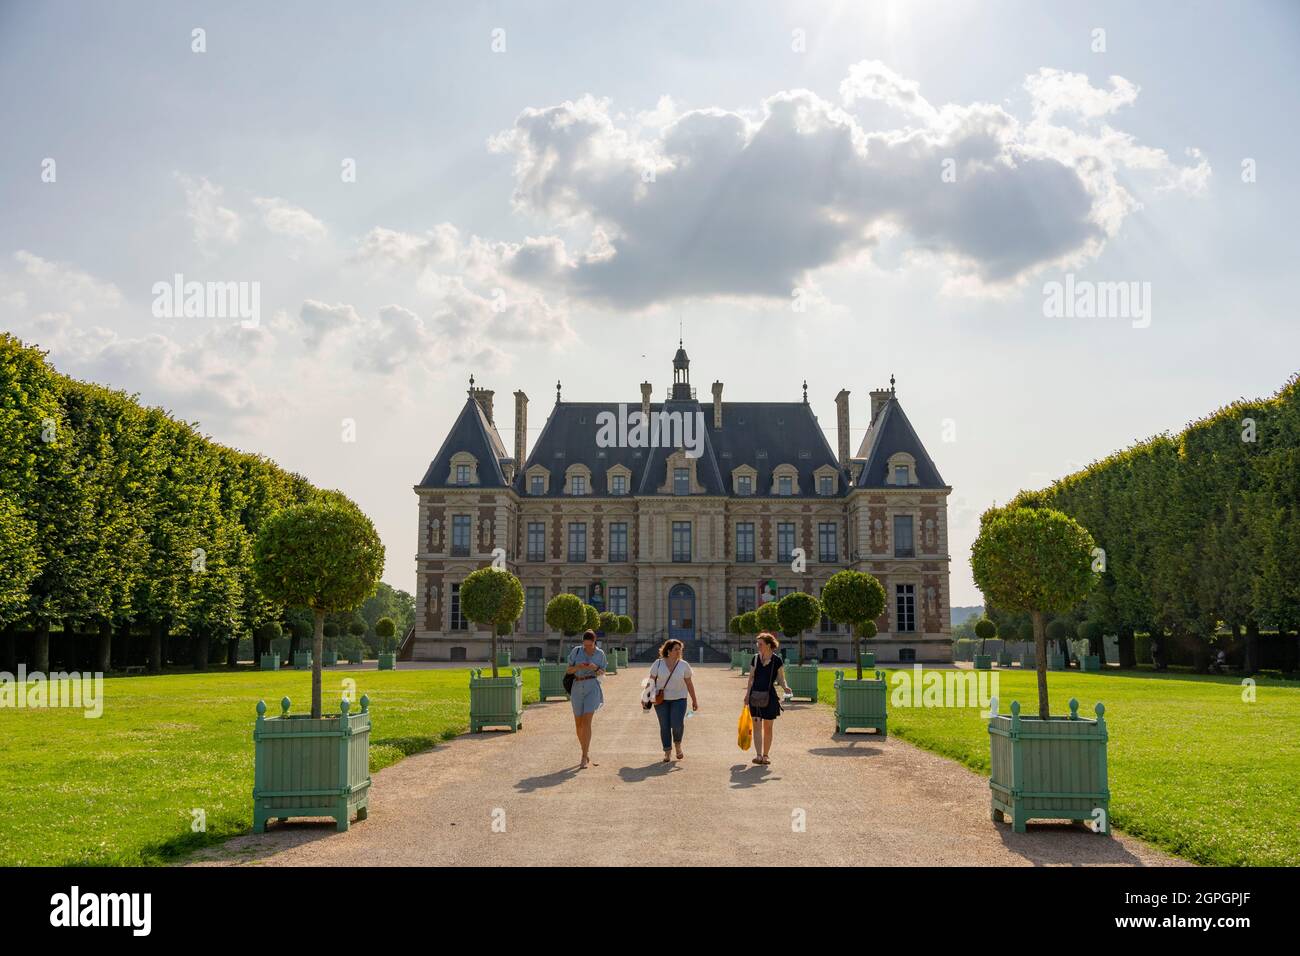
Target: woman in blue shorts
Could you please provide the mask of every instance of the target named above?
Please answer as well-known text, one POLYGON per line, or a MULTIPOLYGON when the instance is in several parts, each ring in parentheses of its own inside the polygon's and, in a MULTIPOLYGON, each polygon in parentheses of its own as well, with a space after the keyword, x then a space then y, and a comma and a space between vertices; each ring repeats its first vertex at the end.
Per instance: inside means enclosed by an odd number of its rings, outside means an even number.
POLYGON ((603 703, 603 694, 599 677, 605 673, 607 661, 604 652, 596 646, 596 635, 591 629, 583 633, 582 643, 569 653, 567 673, 574 675, 570 699, 575 721, 575 726, 582 753, 579 769, 597 765, 589 759, 589 750, 592 733, 592 719, 596 711, 603 703))

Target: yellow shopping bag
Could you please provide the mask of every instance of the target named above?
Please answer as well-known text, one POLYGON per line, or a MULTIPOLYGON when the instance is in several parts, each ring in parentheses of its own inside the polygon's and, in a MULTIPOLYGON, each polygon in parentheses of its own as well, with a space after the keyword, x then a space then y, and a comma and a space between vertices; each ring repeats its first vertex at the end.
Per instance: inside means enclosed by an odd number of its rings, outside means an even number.
POLYGON ((738 723, 738 745, 740 749, 748 751, 752 743, 753 725, 752 717, 748 706, 744 706, 740 715, 738 723))

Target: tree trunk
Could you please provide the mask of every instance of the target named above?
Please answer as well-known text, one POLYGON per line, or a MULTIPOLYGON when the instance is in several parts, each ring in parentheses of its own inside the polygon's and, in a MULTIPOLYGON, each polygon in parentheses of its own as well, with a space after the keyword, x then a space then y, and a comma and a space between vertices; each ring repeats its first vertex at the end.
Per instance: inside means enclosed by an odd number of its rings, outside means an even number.
POLYGON ((112 639, 112 621, 104 617, 99 623, 99 632, 98 655, 96 671, 102 673, 111 670, 111 657, 113 644, 112 639))
MULTIPOLYGON (((290 643, 288 656, 288 660, 292 661, 294 655, 300 650, 300 639, 296 629, 290 634, 290 643)), ((323 615, 319 620, 319 626, 321 629, 323 641, 323 615)))
POLYGON ((50 627, 48 619, 42 618, 36 621, 33 640, 32 670, 44 674, 49 672, 50 627))
POLYGON ((1255 619, 1248 619, 1245 628, 1245 650, 1243 664, 1243 671, 1247 674, 1255 674, 1260 668, 1259 624, 1255 619))
POLYGON ((198 671, 206 671, 209 663, 210 647, 210 640, 208 630, 204 629, 197 634, 191 633, 191 647, 193 668, 198 671))
POLYGON ((324 645, 324 612, 317 610, 314 614, 315 622, 313 638, 312 679, 312 706, 311 715, 313 719, 320 719, 322 711, 321 693, 322 685, 322 664, 324 645))
POLYGON ((1045 634, 1044 617, 1041 611, 1032 611, 1031 616, 1035 639, 1037 683, 1039 702, 1039 718, 1045 721, 1050 718, 1050 711, 1047 682, 1047 643, 1045 634))
POLYGON ((238 652, 240 643, 238 638, 232 636, 227 640, 226 663, 227 667, 234 668, 238 666, 238 652))
MULTIPOLYGON (((850 625, 853 635, 853 650, 857 671, 857 678, 859 681, 863 680, 863 672, 861 660, 861 636, 857 626, 850 625)), ((801 648, 800 662, 803 662, 802 650, 801 648)))
POLYGON ((1133 669, 1137 667, 1134 629, 1130 626, 1125 625, 1120 628, 1117 637, 1117 648, 1119 656, 1120 668, 1133 669))
MULTIPOLYGON (((496 626, 492 625, 490 633, 490 650, 492 673, 493 678, 498 677, 497 656, 497 639, 496 626)), ((385 649, 388 645, 389 639, 385 637, 384 642, 385 649)))
POLYGON ((166 622, 161 620, 149 621, 148 671, 155 674, 161 673, 163 669, 163 659, 164 637, 166 629, 166 622))
POLYGON ((0 668, 12 674, 16 672, 16 640, 14 624, 6 624, 0 631, 0 668))

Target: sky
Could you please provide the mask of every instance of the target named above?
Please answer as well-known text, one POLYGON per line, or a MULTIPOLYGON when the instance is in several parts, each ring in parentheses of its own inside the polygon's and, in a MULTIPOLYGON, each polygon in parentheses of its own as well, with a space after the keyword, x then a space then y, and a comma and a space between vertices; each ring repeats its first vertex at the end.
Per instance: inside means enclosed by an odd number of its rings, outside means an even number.
POLYGON ((386 581, 414 589, 417 483, 464 402, 469 376, 494 391, 502 439, 513 448, 513 391, 528 393, 530 441, 541 431, 559 379, 565 399, 638 403, 642 379, 665 393, 681 327, 700 394, 721 379, 727 401, 798 400, 806 377, 812 406, 835 448, 835 393, 850 390, 852 449, 868 426, 869 392, 896 376, 898 398, 952 491, 949 506, 952 604, 980 604, 967 561, 981 510, 1235 400, 1272 394, 1297 368, 1300 344, 1295 305, 1300 7, 1293 3, 743 3, 136 3, 0 4, 0 327, 44 348, 61 372, 139 394, 228 445, 267 455, 320 486, 342 489, 372 517, 387 546, 386 581), (242 311, 202 295, 187 308, 164 291, 178 281, 242 294, 242 311))

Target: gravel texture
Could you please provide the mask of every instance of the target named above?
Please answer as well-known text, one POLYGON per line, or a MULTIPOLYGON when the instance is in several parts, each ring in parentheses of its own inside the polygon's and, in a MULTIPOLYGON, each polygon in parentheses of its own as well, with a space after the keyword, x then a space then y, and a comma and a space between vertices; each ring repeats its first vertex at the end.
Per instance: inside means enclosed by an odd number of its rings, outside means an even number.
POLYGON ((736 725, 746 681, 721 665, 694 668, 702 710, 686 720, 685 760, 663 765, 655 717, 638 706, 639 687, 648 665, 636 665, 604 680, 606 703, 595 717, 592 756, 599 766, 577 771, 579 753, 568 703, 557 701, 527 707, 522 732, 469 734, 402 761, 374 775, 369 818, 338 834, 331 822, 295 821, 273 824, 270 833, 242 836, 192 856, 189 864, 354 866, 361 865, 731 865, 755 862, 790 865, 1177 865, 1184 863, 1116 831, 1110 839, 1071 824, 1032 824, 1025 835, 990 820, 988 778, 892 737, 882 740, 867 732, 836 736, 831 710, 823 705, 792 704, 777 722, 772 765, 758 768, 736 745, 736 725))

